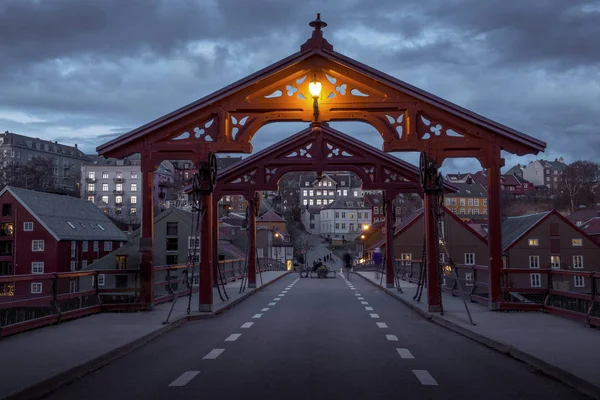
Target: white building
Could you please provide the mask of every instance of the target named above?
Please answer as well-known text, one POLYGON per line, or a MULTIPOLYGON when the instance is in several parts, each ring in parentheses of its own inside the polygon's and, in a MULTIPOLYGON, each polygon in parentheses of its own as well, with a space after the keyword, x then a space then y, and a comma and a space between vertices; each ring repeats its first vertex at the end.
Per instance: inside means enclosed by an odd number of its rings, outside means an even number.
POLYGON ((325 238, 338 239, 349 241, 354 240, 364 229, 365 224, 370 226, 372 220, 371 207, 361 199, 349 198, 341 198, 324 207, 320 212, 320 235, 325 238))
POLYGON ((320 234, 320 214, 322 207, 309 207, 303 209, 302 214, 302 221, 307 232, 311 234, 320 234))
POLYGON ((363 193, 361 189, 361 181, 354 173, 340 173, 336 174, 324 173, 321 180, 319 180, 316 173, 299 176, 300 198, 299 204, 302 206, 323 206, 333 203, 337 198, 346 197, 362 198, 363 193))
POLYGON ((562 171, 567 168, 567 164, 565 164, 562 157, 559 159, 555 159, 555 161, 537 160, 530 162, 529 164, 522 167, 522 177, 537 187, 542 186, 546 186, 548 189, 557 190, 561 184, 562 171))

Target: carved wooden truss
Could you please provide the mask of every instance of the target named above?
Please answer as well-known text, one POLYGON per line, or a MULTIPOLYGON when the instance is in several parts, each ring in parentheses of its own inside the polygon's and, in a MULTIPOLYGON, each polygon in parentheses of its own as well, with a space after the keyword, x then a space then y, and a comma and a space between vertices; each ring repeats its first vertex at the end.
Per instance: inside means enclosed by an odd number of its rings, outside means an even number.
MULTIPOLYGON (((420 193, 422 189, 420 183, 418 169, 410 164, 334 129, 324 123, 318 126, 306 129, 225 169, 218 174, 216 198, 230 194, 242 194, 251 199, 255 191, 274 191, 278 189, 278 182, 283 175, 289 172, 305 172, 314 171, 318 173, 340 171, 352 171, 361 177, 363 190, 386 190, 389 196, 402 192, 420 193)), ((452 185, 447 185, 447 190, 453 190, 452 185)))
POLYGON ((141 151, 153 160, 174 159, 204 160, 209 152, 252 153, 251 141, 256 131, 266 124, 278 121, 313 121, 313 102, 307 86, 315 77, 323 84, 319 100, 319 121, 362 121, 373 125, 384 139, 383 151, 425 151, 440 161, 449 157, 478 157, 482 162, 492 156, 499 159, 501 149, 520 155, 540 152, 545 149, 545 143, 494 122, 335 52, 332 47, 323 37, 318 25, 311 38, 302 46, 300 51, 256 73, 99 147, 100 155, 120 157, 141 151))

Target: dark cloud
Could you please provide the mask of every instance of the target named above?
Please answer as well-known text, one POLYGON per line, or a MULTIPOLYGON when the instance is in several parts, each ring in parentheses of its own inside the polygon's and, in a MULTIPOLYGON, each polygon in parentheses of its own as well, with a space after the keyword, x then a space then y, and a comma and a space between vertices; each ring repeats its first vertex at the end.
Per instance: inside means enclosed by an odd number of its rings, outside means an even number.
MULTIPOLYGON (((474 111, 548 142, 547 159, 563 156, 568 160, 596 157, 600 148, 598 105, 600 101, 600 59, 597 55, 600 44, 600 1, 568 0, 539 0, 517 1, 493 0, 405 0, 400 8, 396 0, 370 2, 355 0, 340 1, 226 0, 131 0, 77 1, 3 0, 0 9, 0 129, 78 144, 90 153, 95 146, 218 89, 298 50, 311 33, 307 24, 318 11, 329 24, 324 33, 336 50, 474 111)), ((261 129, 252 143, 257 151, 302 128, 303 126, 276 124, 261 129)), ((374 129, 364 124, 341 124, 339 128, 379 148, 383 142, 374 129)), ((470 160, 447 161, 443 167, 465 170, 480 167, 470 160)), ((531 159, 506 155, 507 165, 531 159)), ((416 157, 408 153, 401 157, 415 163, 416 157)))

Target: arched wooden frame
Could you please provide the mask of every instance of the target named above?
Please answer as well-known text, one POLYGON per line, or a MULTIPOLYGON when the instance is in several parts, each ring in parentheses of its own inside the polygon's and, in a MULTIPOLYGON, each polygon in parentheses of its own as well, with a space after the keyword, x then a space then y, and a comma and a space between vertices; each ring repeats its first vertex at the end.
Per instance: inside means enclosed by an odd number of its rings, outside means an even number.
MULTIPOLYGON (((276 191, 280 179, 288 172, 306 172, 313 171, 319 174, 336 171, 351 171, 362 179, 362 190, 385 190, 387 196, 394 197, 399 193, 422 193, 418 169, 412 165, 330 127, 326 123, 306 129, 235 164, 219 173, 215 195, 215 200, 227 195, 243 195, 247 199, 252 199, 256 191, 276 191)), ((447 183, 446 188, 449 192, 455 189, 447 183)))

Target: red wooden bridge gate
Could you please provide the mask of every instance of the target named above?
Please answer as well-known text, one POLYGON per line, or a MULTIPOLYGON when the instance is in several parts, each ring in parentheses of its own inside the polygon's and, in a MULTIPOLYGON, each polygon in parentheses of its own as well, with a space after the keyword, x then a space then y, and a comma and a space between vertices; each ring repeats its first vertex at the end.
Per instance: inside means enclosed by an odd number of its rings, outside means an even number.
MULTIPOLYGON (((495 310, 501 294, 500 280, 502 266, 501 249, 500 169, 504 165, 501 150, 517 155, 536 154, 545 149, 545 143, 469 111, 336 52, 323 35, 324 22, 318 18, 309 24, 314 28, 311 36, 296 53, 222 89, 98 147, 98 154, 108 157, 122 157, 141 152, 143 214, 142 219, 142 237, 140 241, 142 292, 141 299, 147 309, 153 308, 153 214, 152 173, 161 161, 173 159, 192 160, 198 165, 207 162, 210 153, 252 153, 252 137, 263 126, 272 122, 290 121, 311 123, 311 128, 296 135, 297 142, 287 143, 304 158, 311 158, 311 167, 296 165, 297 160, 287 160, 285 169, 280 157, 266 157, 256 164, 256 172, 244 171, 236 189, 249 195, 252 190, 264 190, 255 184, 260 182, 272 189, 285 171, 300 170, 318 170, 344 169, 358 172, 365 185, 373 185, 394 195, 400 191, 421 192, 415 187, 416 177, 397 165, 394 173, 387 175, 380 159, 370 161, 372 172, 362 170, 355 161, 335 153, 336 160, 327 160, 329 147, 322 142, 329 138, 332 146, 362 145, 356 141, 330 129, 322 122, 335 121, 362 121, 374 126, 383 137, 383 152, 402 151, 425 152, 429 160, 440 166, 446 158, 475 157, 488 172, 489 304, 495 310), (313 149, 299 146, 312 133, 317 144, 310 157, 304 157, 313 149), (383 185, 392 175, 397 177, 396 185, 383 185)), ((200 275, 200 311, 210 310, 212 306, 212 276, 214 257, 213 235, 216 221, 213 210, 215 194, 206 194, 203 199, 207 215, 203 218, 200 275)), ((428 299, 430 311, 439 311, 441 302, 438 286, 434 237, 435 226, 431 213, 425 213, 427 260, 428 299)), ((425 195, 425 208, 432 207, 432 195, 425 195)), ((370 154, 365 149, 354 152, 365 159, 370 154)), ((225 181, 230 190, 233 181, 225 181)))

